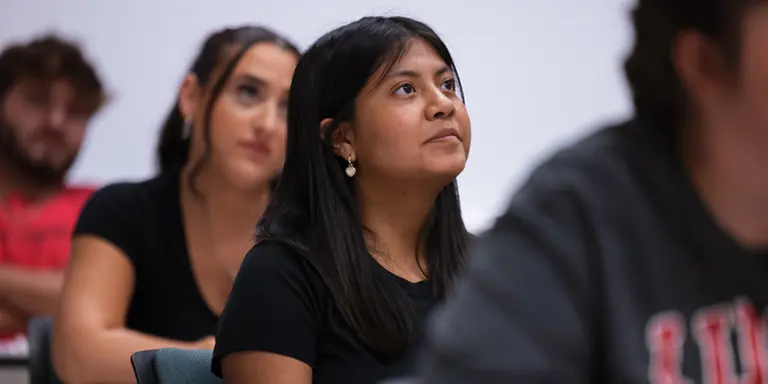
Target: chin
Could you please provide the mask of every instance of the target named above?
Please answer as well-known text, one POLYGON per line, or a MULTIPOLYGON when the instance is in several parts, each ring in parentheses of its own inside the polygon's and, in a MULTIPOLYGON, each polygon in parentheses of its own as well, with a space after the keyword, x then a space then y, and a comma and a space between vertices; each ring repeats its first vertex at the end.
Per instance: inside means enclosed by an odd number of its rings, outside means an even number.
POLYGON ((453 164, 444 164, 440 167, 435 167, 427 171, 432 174, 435 179, 439 180, 443 183, 447 184, 456 179, 459 175, 465 168, 465 162, 453 164))
POLYGON ((467 158, 464 153, 460 153, 450 156, 446 156, 431 162, 427 167, 429 171, 437 175, 451 176, 453 178, 457 177, 465 168, 467 158))
POLYGON ((256 167, 252 166, 241 166, 229 170, 228 174, 228 178, 235 187, 245 190, 260 189, 269 185, 270 181, 277 175, 277 172, 272 170, 268 170, 264 167, 256 167))

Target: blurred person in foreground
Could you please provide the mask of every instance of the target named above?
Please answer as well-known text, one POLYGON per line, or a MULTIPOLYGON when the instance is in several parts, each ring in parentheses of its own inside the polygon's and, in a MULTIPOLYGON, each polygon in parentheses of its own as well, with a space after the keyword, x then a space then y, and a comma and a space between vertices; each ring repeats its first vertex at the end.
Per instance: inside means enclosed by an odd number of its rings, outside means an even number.
POLYGON ((69 260, 71 233, 83 204, 93 192, 92 188, 67 185, 64 178, 81 149, 88 123, 105 101, 105 93, 100 79, 77 45, 53 35, 48 35, 28 42, 9 45, 0 54, 0 349, 11 349, 22 339, 30 316, 53 314, 58 304, 65 268, 69 260))
POLYGON ((768 295, 768 48, 768 1, 725 0, 640 0, 632 15, 637 38, 626 64, 626 73, 634 100, 635 116, 629 121, 600 131, 562 150, 536 169, 480 245, 467 277, 434 324, 425 373, 425 383, 765 383, 768 378, 766 311, 768 295))
POLYGON ((273 31, 255 25, 218 30, 207 38, 179 89, 178 98, 161 131, 158 152, 160 167, 158 175, 146 181, 112 184, 96 192, 86 204, 74 232, 72 259, 65 282, 61 310, 54 325, 53 358, 56 370, 65 383, 135 383, 130 357, 136 351, 169 347, 211 350, 219 318, 244 254, 251 248, 256 225, 271 197, 273 183, 284 163, 286 133, 286 109, 292 76, 299 54, 298 49, 273 31))

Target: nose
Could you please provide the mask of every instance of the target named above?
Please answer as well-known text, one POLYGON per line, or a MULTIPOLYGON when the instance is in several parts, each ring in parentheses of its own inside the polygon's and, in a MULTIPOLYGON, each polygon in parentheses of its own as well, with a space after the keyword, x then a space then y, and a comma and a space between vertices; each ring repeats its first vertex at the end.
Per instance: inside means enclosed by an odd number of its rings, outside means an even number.
POLYGON ((427 120, 433 120, 452 118, 456 109, 453 100, 445 94, 442 90, 437 87, 433 87, 428 103, 428 105, 425 111, 425 116, 427 120))
POLYGON ((284 122, 284 117, 281 106, 279 101, 272 101, 264 104, 254 116, 253 115, 252 125, 259 133, 270 134, 280 128, 284 122))
POLYGON ((58 130, 62 128, 67 118, 68 111, 64 107, 54 106, 49 109, 49 113, 47 115, 47 125, 52 129, 58 130))

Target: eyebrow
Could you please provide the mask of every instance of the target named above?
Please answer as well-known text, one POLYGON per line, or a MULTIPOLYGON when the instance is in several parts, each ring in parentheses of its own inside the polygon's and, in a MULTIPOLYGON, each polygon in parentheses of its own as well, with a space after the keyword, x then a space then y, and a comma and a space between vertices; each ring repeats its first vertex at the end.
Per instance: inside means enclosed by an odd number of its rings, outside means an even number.
MULTIPOLYGON (((234 75, 233 78, 238 80, 256 84, 257 85, 264 88, 269 88, 269 84, 264 80, 256 75, 245 73, 234 75)), ((283 93, 287 95, 289 91, 290 87, 283 92, 283 93)))
POLYGON ((243 73, 244 74, 239 74, 235 76, 234 77, 239 80, 255 83, 262 86, 266 86, 267 85, 266 81, 259 77, 251 74, 243 73))
MULTIPOLYGON (((404 70, 399 70, 391 72, 386 76, 387 78, 404 76, 402 77, 418 77, 421 75, 417 72, 412 70, 406 69, 402 69, 404 70)), ((434 73, 434 76, 437 77, 453 70, 446 65, 444 65, 434 73)))

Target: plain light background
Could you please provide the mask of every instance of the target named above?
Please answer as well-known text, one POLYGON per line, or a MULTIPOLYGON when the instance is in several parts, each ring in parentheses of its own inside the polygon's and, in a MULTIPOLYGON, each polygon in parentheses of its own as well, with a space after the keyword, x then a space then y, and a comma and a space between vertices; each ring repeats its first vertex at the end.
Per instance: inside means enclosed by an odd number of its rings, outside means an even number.
POLYGON ((559 146, 602 125, 627 117, 632 110, 621 66, 632 39, 628 14, 635 0, 291 0, 269 1, 241 0, 143 0, 121 1, 80 0, 2 0, 0 7, 0 46, 47 32, 58 32, 79 42, 95 64, 113 96, 110 104, 94 119, 83 151, 70 176, 73 182, 101 183, 146 178, 155 172, 154 152, 160 124, 175 98, 180 81, 204 37, 214 29, 249 23, 264 24, 287 35, 303 48, 328 30, 366 15, 407 15, 426 21, 444 38, 455 59, 463 82, 473 129, 472 145, 469 163, 459 182, 466 226, 475 231, 488 227, 505 206, 511 192, 523 182, 530 169, 559 146))

